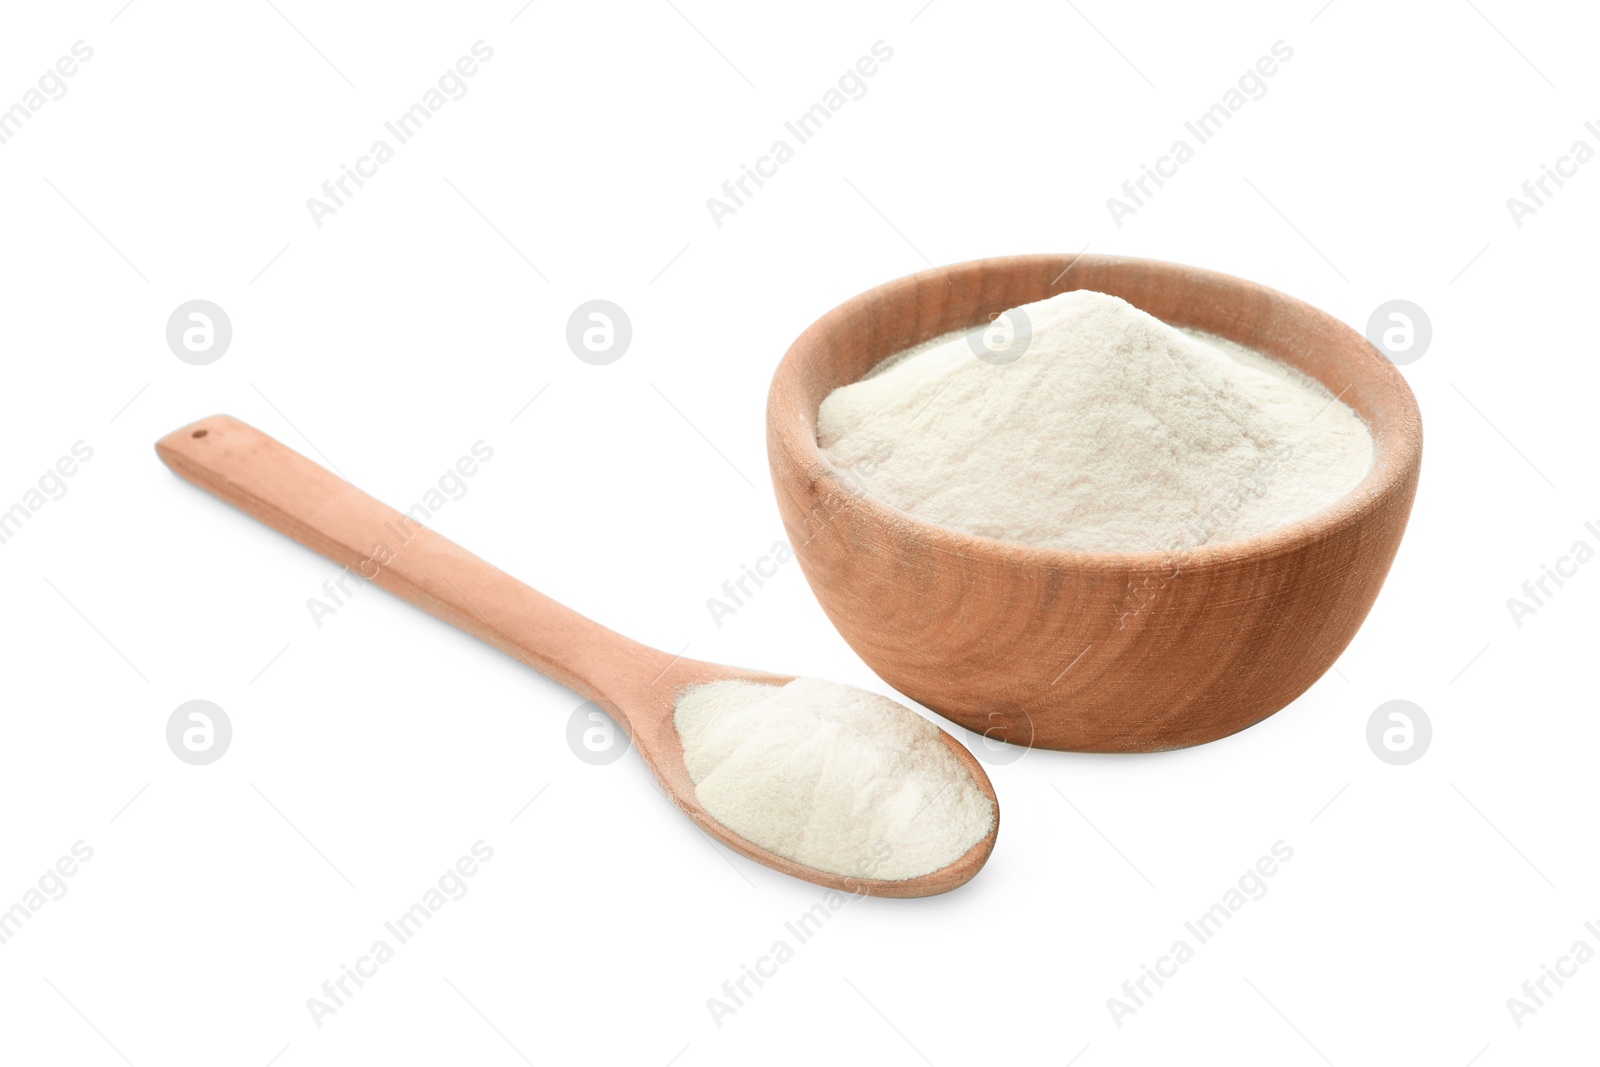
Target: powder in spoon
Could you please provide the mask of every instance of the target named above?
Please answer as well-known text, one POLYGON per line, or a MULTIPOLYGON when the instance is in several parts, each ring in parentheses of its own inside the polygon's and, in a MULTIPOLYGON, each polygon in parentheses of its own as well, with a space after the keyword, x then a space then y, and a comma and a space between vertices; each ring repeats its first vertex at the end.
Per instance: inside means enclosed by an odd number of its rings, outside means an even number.
POLYGON ((941 730, 896 701, 848 685, 804 677, 780 686, 730 679, 687 688, 678 697, 674 718, 697 799, 719 822, 757 845, 812 868, 844 876, 899 880, 932 873, 954 862, 988 834, 995 822, 994 804, 949 747, 941 730))
POLYGON ((1118 298, 1078 289, 1008 312, 1003 321, 1032 327, 1021 355, 1010 362, 980 358, 966 333, 954 334, 893 357, 861 381, 834 390, 820 405, 818 443, 836 468, 862 467, 859 481, 874 495, 904 512, 949 528, 994 539, 1052 548, 1100 551, 1174 550, 1250 536, 1303 519, 1338 500, 1364 477, 1372 462, 1372 436, 1359 416, 1318 382, 1275 360, 1221 338, 1174 328, 1118 298))

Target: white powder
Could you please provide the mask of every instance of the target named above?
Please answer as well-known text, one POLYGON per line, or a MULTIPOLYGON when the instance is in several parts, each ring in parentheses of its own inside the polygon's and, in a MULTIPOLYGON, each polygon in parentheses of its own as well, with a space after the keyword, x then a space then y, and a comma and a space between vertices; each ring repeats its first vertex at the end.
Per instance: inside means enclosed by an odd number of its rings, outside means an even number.
MULTIPOLYGON (((835 390, 820 405, 818 443, 836 468, 855 468, 869 492, 898 509, 938 525, 994 539, 1053 548, 1101 551, 1172 550, 1251 536, 1302 519, 1335 502, 1364 478, 1372 462, 1372 438, 1360 417, 1318 382, 1272 359, 1219 337, 1175 329, 1114 296, 1079 289, 1023 307, 1032 337, 1019 359, 1000 365, 978 357, 963 332, 892 357, 859 382, 835 390)), ((1001 319, 1016 333, 1014 311, 1001 319)))
POLYGON ((730 680, 687 688, 678 698, 674 717, 698 800, 722 824, 755 844, 812 868, 836 874, 894 880, 921 876, 947 867, 987 835, 994 824, 993 804, 949 747, 939 728, 893 700, 848 685, 803 677, 782 686, 730 680))

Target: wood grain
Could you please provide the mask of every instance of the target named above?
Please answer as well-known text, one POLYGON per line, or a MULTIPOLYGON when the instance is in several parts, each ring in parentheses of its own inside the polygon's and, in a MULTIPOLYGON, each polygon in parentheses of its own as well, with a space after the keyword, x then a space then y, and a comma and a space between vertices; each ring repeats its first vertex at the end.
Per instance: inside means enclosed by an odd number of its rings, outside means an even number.
POLYGON ((1302 302, 1246 280, 1182 265, 1119 257, 1038 255, 975 261, 901 278, 856 297, 825 315, 796 340, 778 367, 767 403, 769 460, 779 508, 801 567, 826 613, 853 649, 889 684, 964 727, 1000 740, 1075 751, 1144 752, 1201 744, 1243 729, 1285 707, 1327 671, 1355 634, 1379 593, 1405 530, 1420 472, 1422 433, 1416 400, 1396 367, 1349 326, 1302 302), (1375 463, 1365 479, 1341 500, 1309 519, 1253 537, 1172 554, 1063 551, 1009 544, 933 526, 872 497, 825 459, 816 442, 816 416, 822 400, 836 387, 857 381, 884 358, 930 338, 983 323, 999 312, 1073 288, 1109 292, 1174 325, 1197 327, 1268 353, 1321 381, 1362 416, 1375 437, 1375 463))
MULTIPOLYGON (((377 500, 265 434, 229 416, 216 415, 177 430, 156 443, 159 456, 174 472, 286 535, 447 622, 509 654, 603 709, 627 732, 667 797, 711 837, 757 862, 788 875, 847 893, 895 897, 927 896, 952 890, 970 880, 989 858, 998 830, 998 804, 986 773, 964 746, 943 732, 942 737, 996 807, 996 822, 989 835, 950 866, 920 877, 897 880, 857 878, 812 869, 756 845, 723 826, 698 803, 673 719, 677 693, 687 686, 732 678, 781 685, 792 678, 680 658, 623 637, 549 598, 377 500)), ((555 857, 555 862, 578 863, 583 857, 555 857)))

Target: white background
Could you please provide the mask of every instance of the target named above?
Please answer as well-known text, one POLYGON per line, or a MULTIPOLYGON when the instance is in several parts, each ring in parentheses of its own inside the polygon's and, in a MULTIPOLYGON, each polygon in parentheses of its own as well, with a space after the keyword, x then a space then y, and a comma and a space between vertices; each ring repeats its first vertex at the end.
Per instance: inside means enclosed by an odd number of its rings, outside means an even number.
POLYGON ((1505 1003, 1600 921, 1600 867, 1593 852, 1597 563, 1516 627, 1505 602, 1600 520, 1594 480, 1596 162, 1517 228, 1505 201, 1600 119, 1593 11, 1499 0, 1128 5, 950 1, 768 6, 686 1, 342 5, 103 0, 7 8, 0 34, 0 106, 10 106, 79 39, 95 55, 0 151, 0 310, 5 326, 0 509, 14 504, 80 439, 94 455, 0 552, 6 699, 0 763, 0 908, 14 904, 79 839, 94 855, 0 952, 0 1058, 8 1063, 151 1064, 928 1062, 1528 1063, 1592 1057, 1600 962, 1586 965, 1518 1028, 1505 1003), (705 601, 782 536, 764 465, 764 393, 778 358, 807 323, 852 294, 933 263, 1085 247, 1230 271, 1301 297, 1361 329, 1380 302, 1404 297, 1431 315, 1432 348, 1403 370, 1424 411, 1426 459, 1411 528, 1373 613, 1335 669, 1288 709, 1240 735, 1188 751, 1125 758, 1038 752, 990 768, 1005 814, 995 855, 974 883, 941 899, 853 901, 720 1028, 705 1003, 823 895, 712 845, 660 798, 636 757, 590 766, 565 741, 576 697, 371 586, 316 627, 306 603, 338 569, 172 476, 150 449, 159 435, 214 411, 239 416, 405 508, 480 439, 495 453, 433 525, 487 559, 629 636, 695 657, 888 689, 842 644, 792 562, 719 629, 705 601), (1105 202, 1281 39, 1294 57, 1149 205, 1116 227, 1105 202), (306 1004, 480 838, 495 852, 456 900, 319 1028, 306 1004), (894 55, 816 138, 718 229, 704 204, 881 39, 894 55), (305 202, 481 39, 495 56, 320 230, 305 202), (1106 1004, 1280 839, 1295 855, 1217 937, 1119 1028, 1106 1004), (233 346, 211 366, 182 364, 165 345, 168 314, 195 297, 218 302, 233 321, 233 346), (625 307, 635 339, 618 363, 590 367, 565 347, 567 315, 593 297, 625 307), (186 766, 165 745, 168 715, 195 697, 226 708, 235 737, 216 764, 186 766), (1435 739, 1418 763, 1389 767, 1366 747, 1368 715, 1399 697, 1426 709, 1435 739))

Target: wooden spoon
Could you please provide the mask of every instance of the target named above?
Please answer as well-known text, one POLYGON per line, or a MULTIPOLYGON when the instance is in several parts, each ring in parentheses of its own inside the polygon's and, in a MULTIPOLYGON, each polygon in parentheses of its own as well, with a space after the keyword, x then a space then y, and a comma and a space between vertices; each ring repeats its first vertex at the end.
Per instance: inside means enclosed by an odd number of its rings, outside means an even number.
POLYGON ((767 850, 725 827, 699 804, 674 723, 676 696, 685 687, 724 679, 782 685, 793 678, 685 659, 632 641, 559 604, 373 498, 273 438, 229 416, 216 415, 177 430, 156 443, 157 454, 174 472, 299 542, 519 660, 602 708, 626 730, 666 795, 703 830, 735 851, 784 874, 843 892, 893 897, 928 896, 952 890, 970 880, 990 856, 998 829, 998 804, 986 773, 964 746, 941 731, 946 743, 995 806, 995 827, 955 862, 930 874, 899 880, 857 878, 814 869, 767 850))

